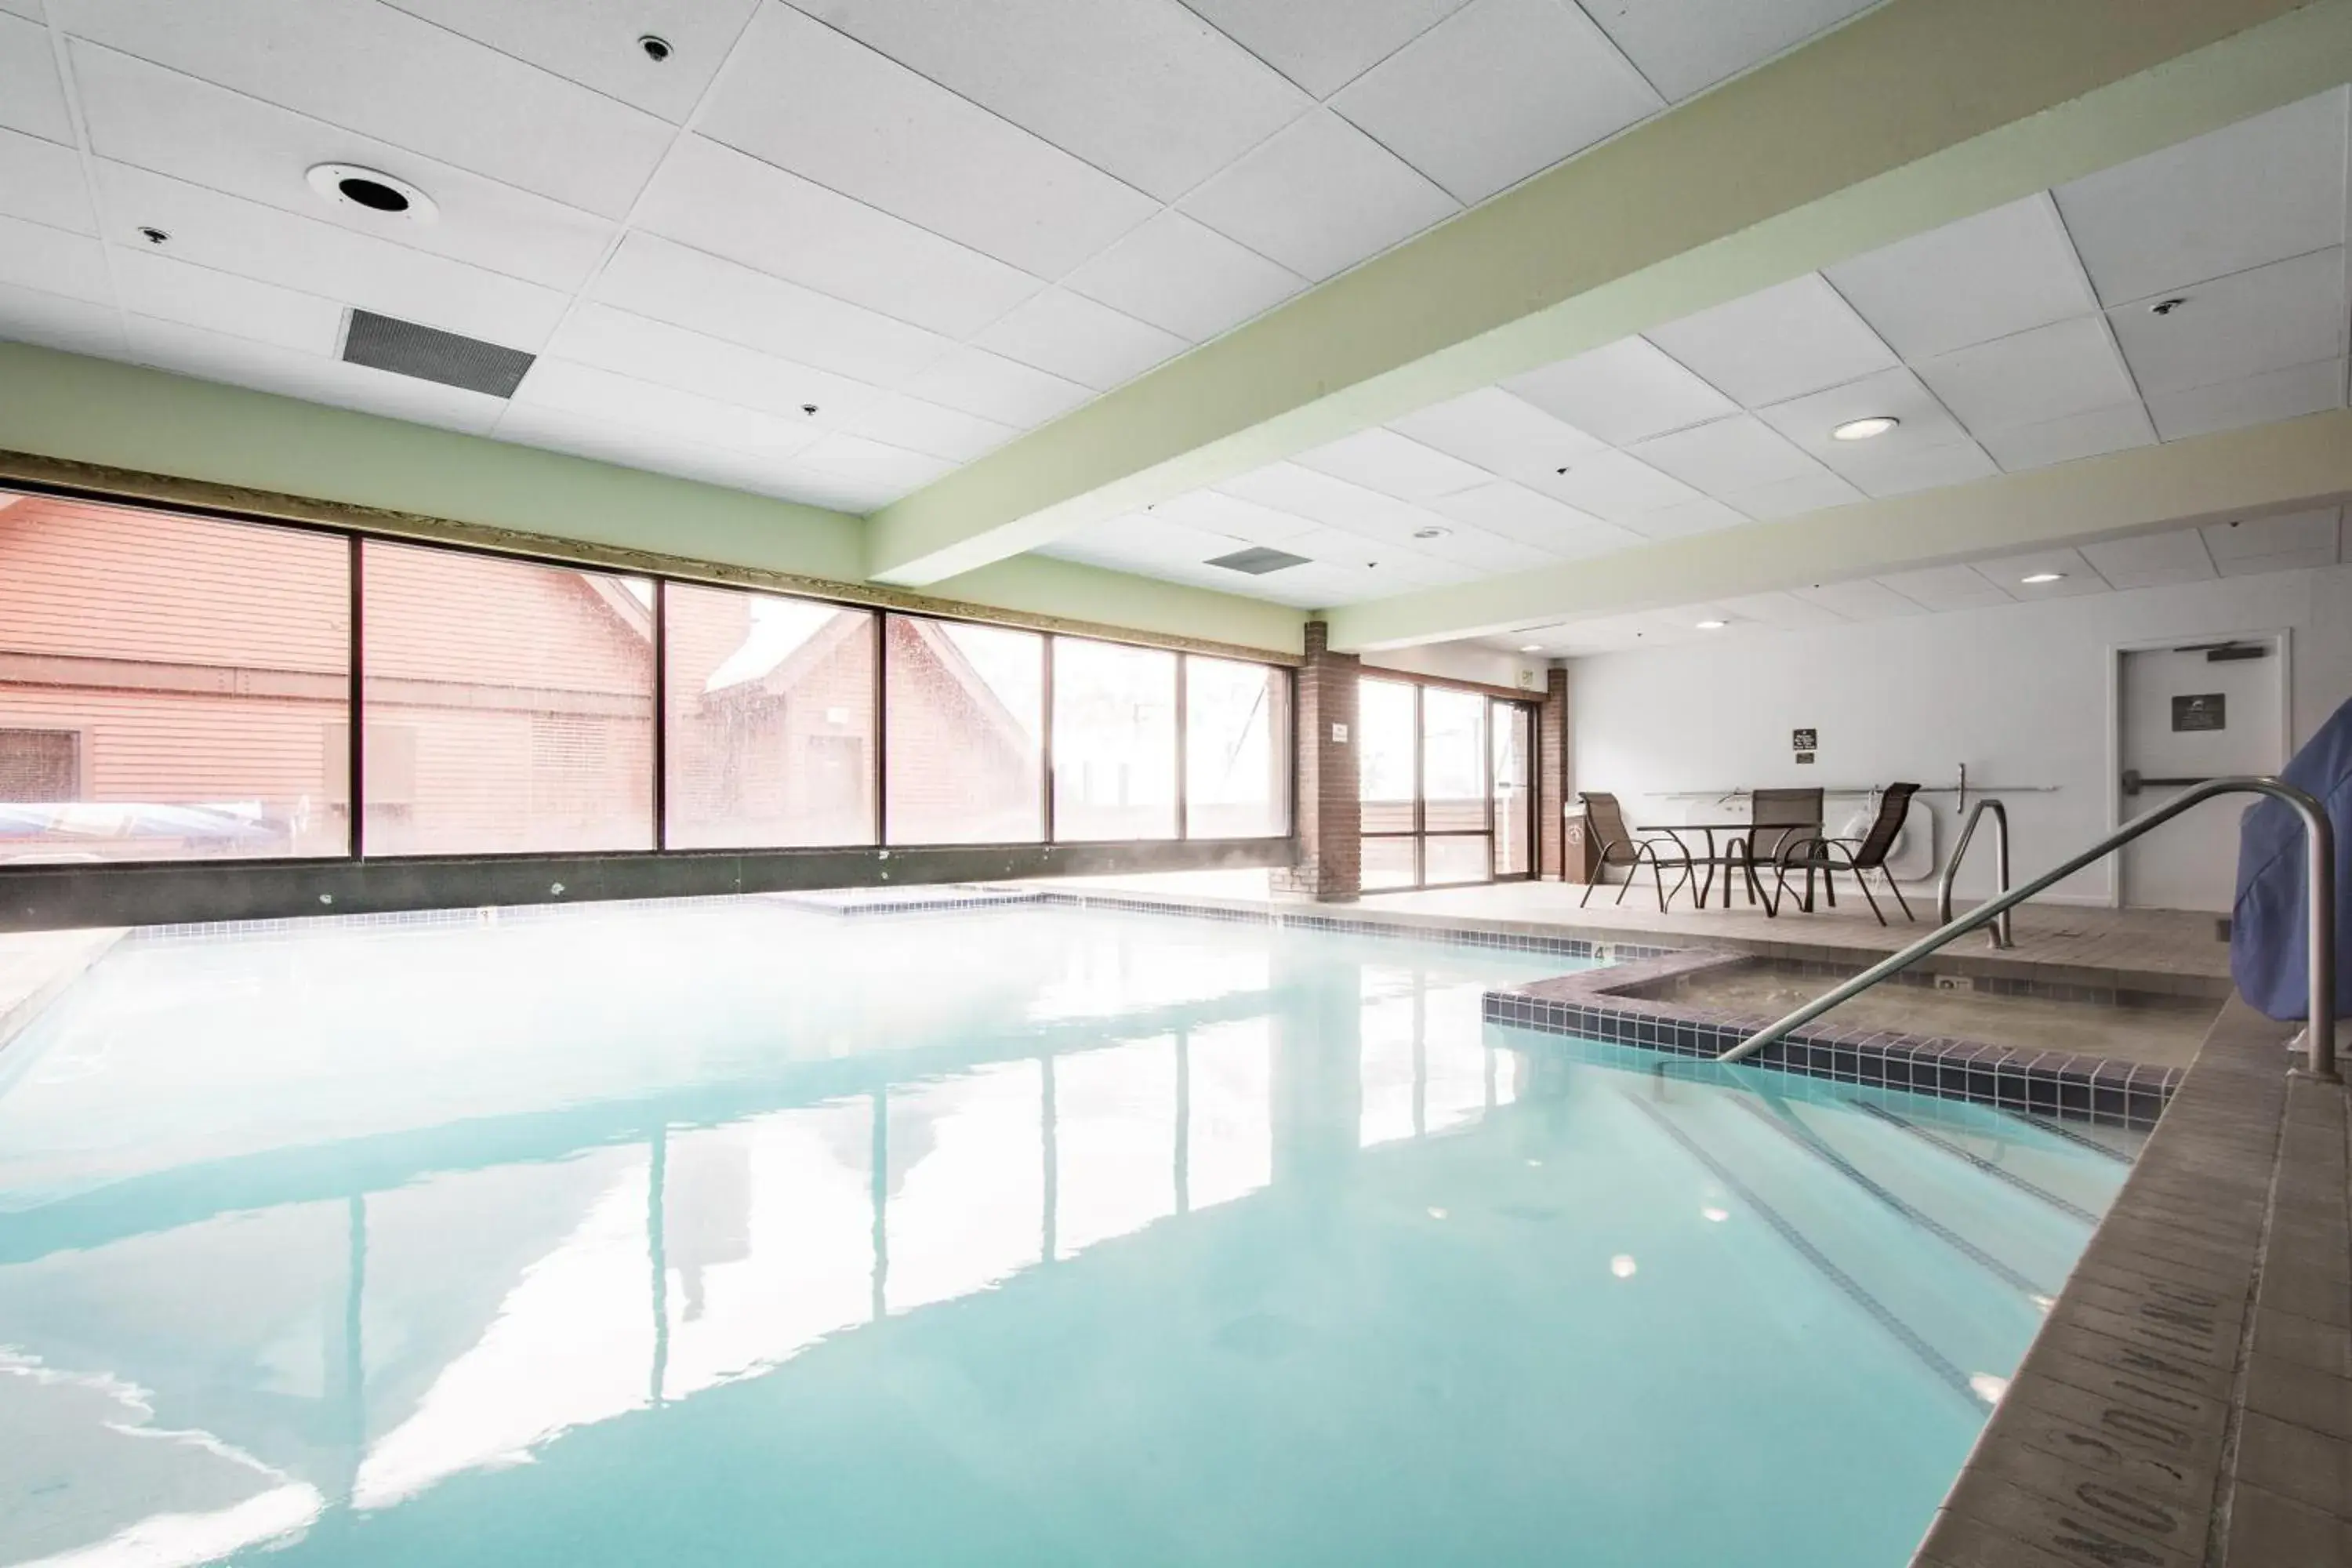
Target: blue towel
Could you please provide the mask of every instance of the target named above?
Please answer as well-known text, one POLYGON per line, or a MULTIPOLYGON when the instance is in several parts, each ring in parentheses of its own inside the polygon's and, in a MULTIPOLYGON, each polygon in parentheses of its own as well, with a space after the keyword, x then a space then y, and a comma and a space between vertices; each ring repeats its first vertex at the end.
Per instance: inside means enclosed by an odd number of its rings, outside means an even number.
MULTIPOLYGON (((2231 974, 2245 1000, 2270 1017, 2284 1022, 2307 1017, 2306 962, 2307 944, 2305 852, 2301 818, 2284 802, 2263 798, 2242 819, 2231 931, 2231 974)), ((2337 1015, 2352 1014, 2352 922, 2345 905, 2352 894, 2352 700, 2345 702, 2284 769, 2281 777, 2320 801, 2335 828, 2337 1015)))

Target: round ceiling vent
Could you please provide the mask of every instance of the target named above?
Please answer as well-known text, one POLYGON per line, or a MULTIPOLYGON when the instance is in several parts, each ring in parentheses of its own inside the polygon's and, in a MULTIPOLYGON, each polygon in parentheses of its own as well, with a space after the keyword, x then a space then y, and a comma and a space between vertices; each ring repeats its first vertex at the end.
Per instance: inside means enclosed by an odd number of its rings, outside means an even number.
POLYGON ((415 186, 383 172, 353 165, 323 163, 309 169, 307 178, 314 191, 336 205, 361 208, 380 216, 428 224, 437 218, 437 208, 430 197, 415 186))

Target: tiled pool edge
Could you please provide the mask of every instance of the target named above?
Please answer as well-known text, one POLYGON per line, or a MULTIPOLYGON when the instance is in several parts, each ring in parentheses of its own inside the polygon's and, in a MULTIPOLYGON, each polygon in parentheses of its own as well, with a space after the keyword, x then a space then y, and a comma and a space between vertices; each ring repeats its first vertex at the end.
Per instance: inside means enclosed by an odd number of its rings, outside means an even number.
POLYGON ((129 933, 126 928, 90 928, 80 930, 0 936, 0 1051, 25 1032, 43 1011, 129 933))
MULTIPOLYGON (((2068 1053, 2023 1049, 1947 1037, 1922 1037, 1822 1021, 1755 1055, 1755 1064, 1844 1082, 1969 1100, 2014 1111, 2142 1129, 2154 1126, 2184 1074, 2182 1069, 2068 1053)), ((1622 955, 1613 966, 1486 993, 1484 1016, 1492 1023, 1696 1057, 1716 1057, 1774 1020, 1687 1005, 1672 997, 1635 994, 1712 968, 1750 963, 1749 954, 1702 949, 1622 955)))
POLYGON ((2062 1293, 1913 1559, 1915 1568, 2051 1564, 2301 1568, 2352 1563, 2352 1230, 2345 1089, 2287 1076, 2283 1028, 2233 1000, 2224 1011, 2062 1293))

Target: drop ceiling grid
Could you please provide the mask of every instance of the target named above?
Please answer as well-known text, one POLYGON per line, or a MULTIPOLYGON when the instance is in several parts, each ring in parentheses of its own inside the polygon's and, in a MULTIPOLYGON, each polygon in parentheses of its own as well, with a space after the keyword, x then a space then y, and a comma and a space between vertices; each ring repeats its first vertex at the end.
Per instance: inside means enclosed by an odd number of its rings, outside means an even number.
MULTIPOLYGON (((1573 509, 1558 537, 1517 532, 1517 542, 1561 560, 1589 555, 1592 523, 1630 534, 1614 547, 1810 510, 1775 493, 1822 495, 1815 506, 1906 492, 2343 405, 2352 316, 2342 241, 2352 215, 2352 130, 2342 87, 2055 190, 2040 194, 1391 423, 1383 464, 1352 462, 1371 432, 1292 458, 1366 487, 1383 521, 1367 538, 1390 535, 1396 504, 1416 505, 1436 527, 1465 512, 1455 500, 1497 482, 1537 490, 1573 509), (2260 166, 2255 154, 2301 170, 2294 190, 2240 194, 2241 180, 2192 183, 2189 200, 2147 178, 2141 165, 2260 166), (2233 247, 2168 275, 2132 252, 2167 226, 2185 234, 2233 230, 2233 247), (1842 363, 1859 378, 1806 391, 1803 355, 1762 353, 1774 335, 1845 344, 1822 363, 1842 363), (2167 341, 2149 307, 2175 295, 2189 300, 2173 321, 2208 341, 2174 370, 2155 346, 2167 341), (2006 267, 2011 298, 1966 326, 1966 287, 1992 266, 2006 267), (1878 412, 1904 420, 1893 435, 1850 445, 1828 439, 1834 425, 1878 412), (2104 298, 2094 277, 2116 271, 2168 284, 2155 295, 2104 298), (2069 205, 2104 218, 2091 242, 2105 262, 2086 258, 2065 213, 2069 205), (1445 412, 1475 405, 1487 430, 1507 426, 1525 447, 1512 451, 1445 412), (1459 487, 1430 483, 1443 464, 1463 471, 1459 487), (1764 444, 1759 418, 1785 440, 1786 451, 1764 444), (2196 278, 2202 264, 2231 270, 2196 278)), ((1217 487, 1232 493, 1259 482, 1248 474, 1217 487)))
MULTIPOLYGON (((99 4, 97 0, 55 0, 42 22, 0 17, 47 44, 30 64, 32 89, 5 94, 18 109, 0 108, 0 123, 37 140, 70 134, 81 163, 82 198, 100 218, 103 247, 95 253, 110 272, 136 217, 137 205, 111 200, 101 174, 105 147, 93 144, 91 110, 71 89, 78 59, 87 69, 109 57, 141 73, 147 86, 176 80, 210 89, 209 110, 235 104, 238 125, 247 131, 277 127, 281 140, 380 149, 357 161, 391 163, 449 191, 463 188, 478 208, 527 224, 566 211, 581 262, 561 262, 548 250, 524 270, 567 289, 558 326, 530 345, 561 361, 571 342, 567 328, 584 302, 598 299, 606 270, 625 237, 666 226, 648 220, 648 199, 664 194, 680 160, 724 145, 702 136, 700 122, 727 91, 730 66, 769 9, 740 0, 704 7, 656 5, 650 23, 691 53, 650 68, 672 75, 647 76, 625 41, 626 31, 614 34, 625 65, 583 49, 577 18, 560 28, 540 24, 521 7, 502 4, 457 5, 449 0, 309 0, 295 12, 285 0, 205 0, 201 4, 99 4), (418 87, 427 71, 470 86, 427 106, 418 87), (26 108, 49 96, 73 103, 65 116, 26 108), (574 154, 583 143, 609 154, 583 160, 574 154), (267 37, 268 48, 239 46, 267 37)), ((1280 33, 1282 21, 1206 0, 1194 11, 1165 0, 1122 0, 1118 7, 1171 37, 1196 33, 1202 58, 1215 57, 1217 74, 1256 80, 1248 96, 1259 105, 1244 135, 1208 126, 1223 138, 1213 157, 1172 174, 1153 176, 1084 143, 1097 132, 1116 142, 1120 127, 1090 127, 1084 114, 1053 124, 1034 99, 1097 89, 1034 70, 1024 85, 942 82, 960 69, 947 56, 921 60, 937 77, 908 69, 921 91, 961 103, 1060 156, 1086 163, 1128 189, 1152 188, 1135 210, 1201 223, 1280 285, 1230 290, 1217 310, 1186 311, 1185 331, 1172 332, 1079 293, 1098 323, 1121 322, 1119 353, 1073 354, 1067 332, 1004 327, 1019 310, 1084 271, 1086 265, 1043 272, 1012 268, 1004 296, 940 340, 937 358, 960 354, 982 388, 1024 384, 1024 416, 996 420, 1004 440, 1269 308, 1317 278, 1331 275, 1459 211, 1462 203, 1431 184, 1412 156, 1354 124, 1331 100, 1383 64, 1406 69, 1446 42, 1449 24, 1460 34, 1484 25, 1494 40, 1472 63, 1491 71, 1517 52, 1490 19, 1516 6, 1528 26, 1566 26, 1611 68, 1647 81, 1664 76, 1687 84, 1645 107, 1642 119, 1727 75, 1750 68, 1866 8, 1867 0, 1783 0, 1770 7, 1747 6, 1741 26, 1703 26, 1699 13, 1721 9, 1721 0, 1688 0, 1665 7, 1634 42, 1622 42, 1626 19, 1587 15, 1570 0, 1387 0, 1375 47, 1362 48, 1366 18, 1359 7, 1321 5, 1314 25, 1328 34, 1343 34, 1360 57, 1323 79, 1294 63, 1285 75, 1280 47, 1250 47, 1258 35, 1280 33), (1319 125, 1309 150, 1290 159, 1291 174, 1351 170, 1363 204, 1332 208, 1328 216, 1340 239, 1299 229, 1291 240, 1265 228, 1266 214, 1281 205, 1284 158, 1273 151, 1286 134, 1319 125), (1255 159, 1276 167, 1273 181, 1238 201, 1211 198, 1255 159), (1290 263, 1264 255, 1266 247, 1281 253, 1290 263)), ((289 377, 280 351, 304 353, 282 321, 314 317, 316 301, 352 304, 348 290, 321 277, 257 276, 239 268, 236 244, 213 243, 202 260, 174 258, 268 286, 250 289, 186 279, 175 295, 151 286, 170 269, 143 268, 152 284, 139 300, 157 310, 174 310, 177 300, 201 296, 209 302, 193 321, 147 314, 110 276, 106 289, 123 342, 91 344, 80 310, 66 298, 44 298, 37 281, 6 277, 16 306, 0 317, 0 331, 115 354, 299 395, 318 395, 324 385, 348 405, 398 408, 410 417, 435 416, 433 388, 382 388, 380 374, 341 368, 331 359, 289 377), (226 304, 236 297, 273 306, 247 321, 226 304), (239 350, 248 338, 257 347, 248 355, 239 350)), ((900 0, 803 0, 795 13, 899 70, 890 55, 917 56, 927 30, 889 25, 922 9, 900 0)), ((210 237, 235 227, 240 209, 206 203, 199 195, 251 203, 257 193, 209 169, 155 154, 118 165, 183 187, 182 214, 210 237)), ((1073 9, 1069 0, 1028 0, 1012 18, 1021 26, 1087 36, 1110 54, 1088 64, 1087 77, 1142 59, 1118 26, 1101 21, 1103 6, 1073 9)), ((336 229, 373 240, 377 257, 412 258, 423 247, 415 232, 367 226, 331 209, 305 207, 300 195, 278 192, 262 203, 295 218, 294 232, 336 229)), ((636 447, 616 434, 626 423, 607 421, 587 437, 606 455, 659 468, 677 439, 648 423, 636 447)), ((478 323, 451 320, 451 310, 418 309, 417 294, 452 296, 462 275, 444 272, 440 282, 388 309, 482 336, 478 323)), ((1591 137, 1517 147, 1510 184, 1582 149, 1591 137)), ((528 381, 523 397, 498 421, 499 432, 549 441, 548 410, 521 419, 531 395, 528 381)), ((936 257, 969 256, 968 273, 1005 265, 949 237, 911 225, 934 241, 936 257)), ((523 252, 463 255, 463 246, 448 258, 513 277, 523 252)), ((838 298, 846 289, 838 277, 814 282, 770 257, 762 271, 838 298)), ((959 439, 950 450, 924 450, 901 434, 914 458, 961 461, 987 448, 959 439)), ((743 265, 741 247, 698 233, 676 237, 743 265)), ((666 393, 714 394, 686 374, 652 384, 666 393)), ((905 222, 848 191, 831 194, 886 223, 905 222)), ((1160 152, 1129 134, 1128 154, 1151 162, 1160 152)), ((862 499, 877 506, 904 490, 869 485, 862 499)), ((759 165, 779 183, 805 177, 764 160, 759 165)), ((906 395, 908 381, 877 376, 877 391, 906 395)), ((460 428, 478 428, 478 409, 450 410, 460 428)), ((782 377, 800 370, 793 361, 771 354, 782 377)), ((705 468, 699 455, 679 448, 673 456, 705 468)), ((491 318, 505 313, 486 302, 470 313, 491 318)), ((175 122, 203 127, 208 115, 199 111, 175 122)), ((761 448, 744 448, 747 462, 775 455, 761 448)), ((57 216, 53 208, 24 216, 37 222, 57 216)), ((11 39, 0 35, 0 57, 11 53, 11 39)), ((1064 321, 1078 314, 1074 306, 1060 306, 1064 321)), ((1444 105, 1429 105, 1432 113, 1453 114, 1444 105)), ((195 237, 174 233, 175 246, 195 237)), ((847 303, 872 310, 872 300, 847 303)))

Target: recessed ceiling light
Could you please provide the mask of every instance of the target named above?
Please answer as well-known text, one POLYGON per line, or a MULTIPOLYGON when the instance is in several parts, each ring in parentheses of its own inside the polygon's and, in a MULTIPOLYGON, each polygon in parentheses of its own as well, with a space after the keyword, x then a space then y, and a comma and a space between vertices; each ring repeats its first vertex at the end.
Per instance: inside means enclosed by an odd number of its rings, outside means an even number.
POLYGON ((431 223, 437 217, 437 205, 417 187, 385 173, 363 167, 336 163, 321 163, 308 170, 307 178, 312 189, 331 202, 406 221, 431 223))
POLYGON ((1885 415, 1857 418, 1836 426, 1831 432, 1832 439, 1848 442, 1864 440, 1883 435, 1897 427, 1900 420, 1885 415))
POLYGON ((2028 574, 2021 579, 2022 584, 2030 585, 2041 585, 2060 581, 2066 575, 2060 572, 2045 571, 2028 574))
POLYGON ((637 41, 639 47, 649 59, 656 63, 666 62, 674 51, 668 41, 657 35, 648 34, 640 37, 637 41))
POLYGON ((1710 618, 1695 623, 1697 630, 1711 631, 1725 629, 1728 624, 1724 620, 1710 618))
POLYGON ((1533 654, 1542 652, 1542 645, 1522 645, 1518 651, 1524 654, 1533 654))
POLYGON ((1417 540, 1433 540, 1447 536, 1450 532, 1450 529, 1441 526, 1428 526, 1414 531, 1412 537, 1417 540))

